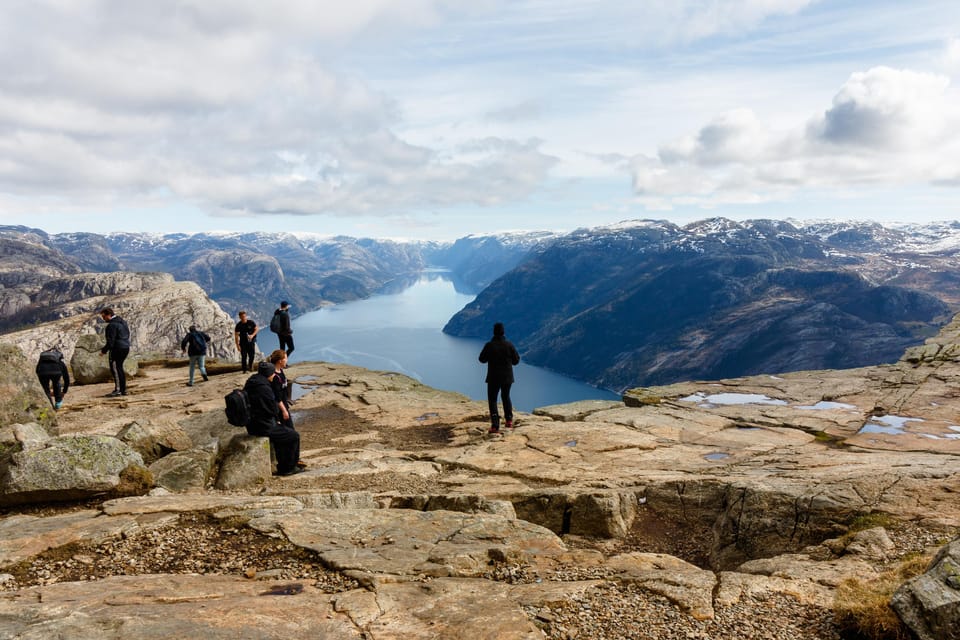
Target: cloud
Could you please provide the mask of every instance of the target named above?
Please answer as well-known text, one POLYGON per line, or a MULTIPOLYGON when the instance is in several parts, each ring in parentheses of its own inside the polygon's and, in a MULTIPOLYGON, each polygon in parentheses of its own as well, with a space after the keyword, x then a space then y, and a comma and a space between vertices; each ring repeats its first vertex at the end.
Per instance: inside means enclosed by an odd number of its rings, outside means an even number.
POLYGON ((827 109, 790 129, 778 131, 766 126, 751 110, 739 109, 722 114, 692 134, 660 147, 657 157, 637 156, 632 163, 633 188, 641 202, 660 209, 682 204, 706 206, 734 203, 750 203, 787 199, 800 188, 837 189, 870 185, 886 186, 927 184, 956 185, 960 176, 960 98, 945 76, 878 67, 851 75, 827 109))

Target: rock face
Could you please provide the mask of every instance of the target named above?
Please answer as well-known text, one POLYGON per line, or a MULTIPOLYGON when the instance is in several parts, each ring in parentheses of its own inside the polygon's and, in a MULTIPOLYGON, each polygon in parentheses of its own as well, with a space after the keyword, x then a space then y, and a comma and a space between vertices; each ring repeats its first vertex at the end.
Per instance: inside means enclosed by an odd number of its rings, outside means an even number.
MULTIPOLYGON (((77 341, 84 335, 96 335, 97 339, 85 338, 85 350, 93 351, 95 342, 99 341, 96 351, 103 345, 103 324, 96 312, 108 305, 129 324, 131 334, 131 355, 128 362, 139 356, 179 356, 180 342, 192 324, 211 335, 207 355, 232 360, 238 359, 233 336, 234 321, 193 282, 176 282, 169 274, 116 273, 112 274, 93 274, 90 278, 80 277, 58 281, 63 287, 51 285, 49 290, 50 300, 65 300, 48 311, 47 316, 58 318, 23 330, 0 335, 0 342, 18 345, 29 359, 35 360, 40 352, 53 346, 59 346, 68 361, 72 361, 77 341), (90 297, 85 296, 99 291, 112 292, 90 297), (68 300, 75 295, 81 296, 74 300, 68 300)), ((103 374, 93 374, 96 380, 103 381, 103 374)))
POLYGON ((891 604, 900 616, 920 640, 960 640, 960 538, 943 548, 933 560, 927 572, 903 585, 894 595, 891 604))
MULTIPOLYGON (((105 341, 101 336, 91 334, 85 334, 78 337, 74 346, 73 354, 70 358, 70 368, 73 380, 78 384, 92 384, 112 381, 112 374, 110 370, 108 356, 100 353, 105 341)), ((124 362, 123 369, 127 376, 135 376, 138 370, 137 357, 128 357, 124 362)))
POLYGON ((717 379, 756 374, 862 366, 896 361, 907 347, 936 331, 951 315, 949 304, 960 298, 960 287, 947 276, 934 278, 930 274, 953 270, 951 251, 897 257, 896 248, 887 247, 890 264, 917 259, 916 277, 894 277, 893 265, 879 265, 851 253, 848 244, 780 222, 762 220, 740 223, 716 218, 680 227, 668 223, 650 221, 627 225, 577 231, 533 252, 526 261, 497 280, 447 323, 444 331, 456 336, 486 337, 494 321, 511 317, 506 330, 528 361, 607 388, 665 384, 687 379, 717 379))

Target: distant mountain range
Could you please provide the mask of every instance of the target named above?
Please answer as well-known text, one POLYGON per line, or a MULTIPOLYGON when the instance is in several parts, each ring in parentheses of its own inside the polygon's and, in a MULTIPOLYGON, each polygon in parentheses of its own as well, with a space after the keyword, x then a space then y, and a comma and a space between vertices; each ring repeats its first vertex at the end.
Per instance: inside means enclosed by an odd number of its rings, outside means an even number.
POLYGON ((960 223, 891 226, 857 222, 734 221, 716 218, 681 226, 662 221, 632 221, 560 235, 546 232, 467 236, 454 242, 400 241, 331 237, 300 233, 101 234, 85 233, 53 234, 24 227, 0 227, 0 331, 12 331, 44 318, 51 293, 85 280, 83 272, 164 272, 196 283, 232 317, 243 307, 265 324, 281 299, 291 301, 296 314, 400 287, 428 266, 451 269, 459 287, 479 296, 451 319, 444 330, 456 336, 487 337, 494 322, 502 320, 527 361, 615 391, 633 386, 808 369, 852 367, 894 361, 908 347, 935 333, 960 305, 960 223))
POLYGON ((607 227, 580 230, 538 247, 519 265, 496 280, 450 320, 443 331, 456 336, 487 337, 494 322, 503 321, 526 361, 611 389, 670 383, 687 379, 709 379, 809 369, 844 368, 896 361, 907 347, 935 333, 960 305, 960 270, 956 260, 960 244, 960 223, 892 228, 871 223, 795 223, 765 220, 738 222, 716 218, 681 227, 664 221, 635 221, 607 227))

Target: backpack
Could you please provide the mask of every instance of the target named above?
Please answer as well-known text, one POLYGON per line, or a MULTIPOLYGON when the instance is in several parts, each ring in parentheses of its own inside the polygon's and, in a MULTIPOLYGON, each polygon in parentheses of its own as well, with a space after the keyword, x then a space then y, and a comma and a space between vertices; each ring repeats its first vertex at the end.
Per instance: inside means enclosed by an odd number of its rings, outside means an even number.
POLYGON ((269 327, 271 332, 279 334, 282 329, 282 321, 280 313, 275 313, 272 318, 269 327))
POLYGON ((60 351, 54 350, 49 350, 40 353, 39 358, 39 362, 48 362, 59 363, 63 357, 60 351))
POLYGON ((225 396, 225 414, 230 425, 241 427, 247 427, 251 419, 251 414, 249 402, 246 392, 242 389, 237 388, 233 390, 225 396))
POLYGON ((200 353, 205 353, 206 349, 206 342, 201 332, 196 331, 191 333, 191 339, 193 343, 197 349, 200 353))

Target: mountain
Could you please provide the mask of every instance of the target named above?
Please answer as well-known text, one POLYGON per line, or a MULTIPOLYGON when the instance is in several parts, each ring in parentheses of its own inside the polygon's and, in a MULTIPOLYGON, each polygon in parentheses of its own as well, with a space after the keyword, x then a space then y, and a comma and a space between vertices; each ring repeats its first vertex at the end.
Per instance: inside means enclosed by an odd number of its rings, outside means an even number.
POLYGON ((486 337, 495 321, 503 321, 526 361, 605 387, 620 390, 633 385, 665 384, 687 379, 711 379, 806 369, 847 368, 896 361, 906 348, 935 333, 960 302, 953 240, 960 235, 957 228, 940 229, 938 246, 928 242, 935 229, 892 229, 872 224, 824 223, 801 226, 781 221, 758 220, 740 223, 716 217, 682 227, 663 221, 640 221, 577 231, 534 250, 526 261, 496 280, 471 303, 449 321, 443 331, 456 336, 486 337))
POLYGON ((465 284, 473 291, 480 291, 491 283, 498 276, 512 269, 523 261, 533 249, 547 245, 557 238, 559 234, 548 232, 512 232, 493 235, 471 235, 458 239, 453 244, 445 243, 432 245, 424 252, 430 263, 448 268, 465 284))

